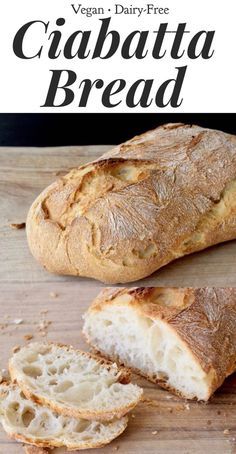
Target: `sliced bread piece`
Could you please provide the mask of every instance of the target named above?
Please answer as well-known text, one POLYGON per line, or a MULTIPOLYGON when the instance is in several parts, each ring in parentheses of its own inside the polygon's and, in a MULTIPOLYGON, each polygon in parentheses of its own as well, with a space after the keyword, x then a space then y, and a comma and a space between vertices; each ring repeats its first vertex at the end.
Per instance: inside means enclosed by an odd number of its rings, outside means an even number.
POLYGON ((10 437, 22 442, 29 443, 36 446, 44 448, 57 447, 66 447, 71 450, 79 450, 104 446, 122 433, 127 426, 128 418, 126 417, 110 422, 100 422, 71 418, 56 414, 49 409, 41 406, 31 400, 26 399, 23 393, 17 385, 8 384, 0 385, 0 419, 4 429, 10 437))
POLYGON ((89 343, 105 356, 135 370, 152 381, 188 399, 208 400, 211 395, 223 382, 225 378, 236 370, 236 288, 202 288, 198 289, 176 288, 152 288, 116 289, 103 290, 85 315, 85 319, 83 331, 89 343))
POLYGON ((61 414, 78 418, 102 420, 109 420, 123 416, 137 404, 142 395, 142 389, 136 385, 129 383, 129 372, 125 369, 118 369, 117 365, 90 354, 76 350, 73 347, 50 343, 31 343, 14 354, 9 363, 9 369, 12 380, 17 382, 25 395, 61 414))

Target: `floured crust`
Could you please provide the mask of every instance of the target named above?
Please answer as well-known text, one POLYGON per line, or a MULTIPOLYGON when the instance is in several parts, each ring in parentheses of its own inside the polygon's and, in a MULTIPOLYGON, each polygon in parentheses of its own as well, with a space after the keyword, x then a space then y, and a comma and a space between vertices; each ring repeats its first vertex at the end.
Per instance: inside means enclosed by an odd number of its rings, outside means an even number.
POLYGON ((29 212, 27 222, 27 234, 30 248, 33 254, 46 269, 56 273, 92 277, 108 283, 122 283, 136 280, 147 276, 174 259, 224 241, 233 240, 236 236, 236 137, 222 132, 189 125, 177 124, 168 124, 134 138, 110 151, 97 160, 72 171, 47 188, 34 202, 29 212))
MULTIPOLYGON (((69 404, 61 404, 52 398, 48 398, 44 395, 40 394, 40 390, 33 390, 21 376, 22 376, 14 361, 14 355, 9 362, 9 370, 12 381, 17 383, 27 398, 32 400, 36 403, 41 405, 46 406, 56 412, 56 413, 75 418, 83 418, 91 420, 104 421, 114 420, 114 418, 118 419, 127 414, 131 409, 135 407, 141 398, 142 392, 140 387, 136 397, 130 400, 129 404, 118 406, 114 404, 113 411, 108 411, 107 409, 91 410, 84 408, 75 407, 69 404)), ((92 354, 78 350, 71 346, 52 342, 45 344, 61 348, 66 352, 71 350, 88 359, 88 362, 91 358, 96 361, 98 365, 102 365, 108 371, 114 367, 114 363, 92 354)), ((126 385, 130 383, 130 371, 126 368, 122 367, 117 370, 116 382, 126 385)), ((30 347, 31 343, 27 346, 30 347)))
MULTIPOLYGON (((88 310, 87 314, 98 313, 111 306, 130 307, 135 312, 154 321, 161 320, 167 324, 184 344, 194 359, 210 377, 208 395, 208 399, 223 382, 225 378, 236 370, 236 288, 167 288, 149 287, 147 288, 112 288, 104 289, 98 296, 88 310)), ((183 397, 187 396, 163 382, 146 374, 141 369, 134 369, 138 373, 183 397)), ((83 330, 88 342, 104 354, 92 340, 90 336, 83 330)), ((112 355, 109 359, 118 361, 118 357, 112 355)))

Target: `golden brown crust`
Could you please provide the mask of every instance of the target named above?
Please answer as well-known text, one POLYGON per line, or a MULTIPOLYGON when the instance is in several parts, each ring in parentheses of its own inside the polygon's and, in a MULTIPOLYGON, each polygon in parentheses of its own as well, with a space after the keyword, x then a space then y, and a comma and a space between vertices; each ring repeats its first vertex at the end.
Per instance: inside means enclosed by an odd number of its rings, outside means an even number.
MULTIPOLYGON (((147 288, 136 288, 104 289, 93 302, 88 311, 102 311, 106 305, 129 305, 142 315, 149 317, 153 320, 160 319, 168 324, 185 344, 186 346, 205 372, 211 373, 212 378, 209 396, 222 384, 225 378, 236 370, 236 288, 166 288, 151 287, 147 288)), ((165 388, 165 383, 148 376, 150 380, 158 383, 165 388)), ((113 356, 112 360, 118 360, 113 356)))
POLYGON ((27 232, 29 244, 33 255, 51 272, 91 277, 110 283, 133 281, 145 277, 171 261, 186 254, 200 250, 223 241, 234 239, 236 235, 236 137, 225 133, 190 125, 173 124, 160 127, 134 138, 108 152, 98 160, 74 170, 53 184, 42 193, 32 205, 27 220, 27 232))
MULTIPOLYGON (((62 443, 55 440, 52 442, 49 440, 35 442, 34 440, 29 437, 26 437, 20 434, 16 433, 8 433, 9 437, 10 437, 15 440, 18 441, 32 445, 39 448, 45 448, 49 449, 65 447, 66 446, 62 443)), ((104 446, 110 442, 110 440, 108 440, 104 442, 91 442, 82 441, 84 442, 80 446, 71 444, 71 446, 68 446, 68 450, 71 451, 84 450, 94 448, 99 448, 104 446)), ((125 429, 126 428, 121 428, 123 429, 117 434, 117 438, 125 429)))

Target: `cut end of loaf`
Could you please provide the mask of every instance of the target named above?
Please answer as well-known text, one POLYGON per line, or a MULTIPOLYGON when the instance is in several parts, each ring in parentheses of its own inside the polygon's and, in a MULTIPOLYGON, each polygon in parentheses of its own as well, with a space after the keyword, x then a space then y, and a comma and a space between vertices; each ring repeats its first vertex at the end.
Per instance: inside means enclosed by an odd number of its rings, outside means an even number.
POLYGON ((165 321, 160 319, 153 320, 147 316, 141 315, 130 306, 119 304, 110 305, 106 304, 101 311, 90 309, 85 316, 85 321, 83 331, 88 341, 105 356, 133 369, 155 382, 188 399, 196 399, 205 401, 209 399, 211 392, 211 386, 213 378, 213 372, 206 373, 192 354, 188 347, 165 321))

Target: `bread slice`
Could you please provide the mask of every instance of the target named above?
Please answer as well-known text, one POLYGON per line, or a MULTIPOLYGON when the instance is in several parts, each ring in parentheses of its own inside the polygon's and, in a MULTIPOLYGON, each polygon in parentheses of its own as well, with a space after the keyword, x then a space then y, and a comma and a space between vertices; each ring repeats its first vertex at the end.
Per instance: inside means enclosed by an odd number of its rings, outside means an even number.
POLYGON ((19 441, 31 444, 40 447, 66 447, 71 450, 76 450, 92 448, 104 446, 122 433, 126 428, 128 419, 126 417, 110 422, 103 422, 91 421, 66 417, 56 414, 49 409, 41 406, 31 400, 26 399, 23 393, 17 385, 8 384, 0 385, 0 419, 4 429, 9 436, 19 441))
POLYGON ((117 365, 108 362, 90 354, 76 350, 73 347, 50 343, 31 343, 15 353, 9 362, 9 367, 11 378, 16 381, 27 397, 47 406, 61 414, 78 418, 102 420, 109 420, 123 416, 137 404, 142 395, 142 389, 136 385, 129 383, 129 372, 124 369, 118 369, 117 365))
POLYGON ((75 169, 55 182, 41 193, 30 208, 26 225, 28 241, 32 254, 50 272, 95 278, 107 283, 125 283, 144 278, 173 260, 216 244, 236 238, 236 136, 196 126, 177 123, 164 125, 134 138, 116 147, 97 160, 75 169))
POLYGON ((215 390, 219 387, 227 376, 236 370, 236 288, 201 288, 197 289, 179 288, 117 288, 103 290, 84 316, 84 324, 83 331, 89 343, 105 356, 129 367, 156 383, 187 399, 195 399, 207 401, 215 390))

